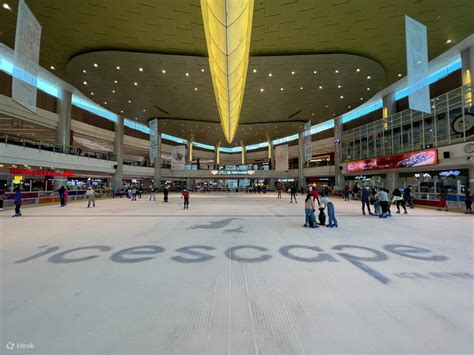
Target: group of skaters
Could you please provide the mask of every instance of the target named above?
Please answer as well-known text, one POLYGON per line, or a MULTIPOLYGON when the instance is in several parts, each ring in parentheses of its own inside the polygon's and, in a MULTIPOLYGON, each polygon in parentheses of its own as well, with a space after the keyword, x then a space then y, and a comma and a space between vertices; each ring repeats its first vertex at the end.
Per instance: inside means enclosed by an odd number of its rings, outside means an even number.
MULTIPOLYGON (((317 228, 320 226, 324 226, 331 228, 338 228, 338 222, 335 216, 335 211, 334 204, 326 191, 319 193, 315 187, 311 187, 308 191, 306 195, 305 202, 305 222, 303 226, 306 228, 317 228), (319 209, 318 220, 316 222, 315 212, 317 207, 318 211, 319 209), (325 210, 327 210, 328 218, 328 224, 326 224, 326 219, 325 210)), ((295 193, 296 196, 296 190, 295 193)), ((295 200, 296 203, 296 197, 295 200)))
MULTIPOLYGON (((183 209, 188 209, 189 207, 190 192, 185 188, 183 188, 181 192, 181 199, 182 197, 184 202, 183 206, 183 209)), ((153 184, 150 184, 149 189, 149 201, 154 200, 152 201, 156 201, 156 189, 153 184)), ((168 203, 169 199, 169 188, 166 184, 162 189, 163 197, 163 202, 168 203)))

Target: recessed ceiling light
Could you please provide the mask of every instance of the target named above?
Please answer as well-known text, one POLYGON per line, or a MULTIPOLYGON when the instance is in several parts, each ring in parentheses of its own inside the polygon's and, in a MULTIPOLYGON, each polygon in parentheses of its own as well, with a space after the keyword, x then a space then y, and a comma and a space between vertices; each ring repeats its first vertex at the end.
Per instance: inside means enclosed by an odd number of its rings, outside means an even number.
POLYGON ((291 74, 294 75, 295 75, 295 71, 292 71, 291 74))
POLYGON ((341 94, 340 99, 343 99, 345 97, 342 95, 341 94))
POLYGON ((138 86, 138 83, 136 82, 134 82, 134 86, 138 86))
POLYGON ((312 113, 312 116, 316 115, 314 114, 316 113, 312 113))
POLYGON ((339 88, 341 88, 341 85, 336 86, 339 88))
POLYGON ((166 74, 166 70, 164 68, 162 71, 163 74, 166 74))
POLYGON ((120 113, 123 113, 125 111, 121 110, 120 109, 120 113))
POLYGON ((356 72, 360 72, 360 68, 358 68, 357 67, 356 72))
POLYGON ((340 72, 336 69, 335 72, 336 74, 340 72))
POLYGON ((256 73, 257 71, 257 69, 253 69, 253 73, 256 73))
POLYGON ((117 91, 113 90, 112 89, 112 93, 115 93, 117 91))
POLYGON ((351 107, 349 104, 348 106, 349 110, 351 107))
POLYGON ((55 70, 55 67, 54 66, 50 66, 50 69, 55 70))
POLYGON ((189 77, 189 73, 185 73, 186 76, 189 77))
POLYGON ((364 100, 362 96, 360 99, 361 101, 364 100))
POLYGON ((92 92, 89 94, 92 96, 95 94, 92 92))
POLYGON ((95 63, 92 65, 96 68, 99 66, 97 65, 99 64, 95 63))
POLYGON ((401 77, 403 75, 400 73, 399 72, 398 77, 401 77))
POLYGON ((146 112, 146 109, 143 109, 143 112, 146 112))
POLYGON ((319 89, 323 89, 323 86, 320 85, 318 88, 319 89))
POLYGON ((81 72, 86 73, 87 73, 85 69, 81 72))
POLYGON ((87 85, 87 81, 83 81, 83 84, 86 85, 87 85))
POLYGON ((11 11, 11 8, 8 3, 4 3, 3 6, 3 8, 9 11, 11 11))
POLYGON ((107 101, 104 101, 104 104, 107 105, 107 101))
POLYGON ((143 72, 143 68, 141 66, 139 69, 140 72, 143 72))
POLYGON ((300 87, 300 90, 303 90, 303 87, 300 87))
POLYGON ((260 92, 264 92, 264 88, 262 88, 261 87, 260 92))
POLYGON ((370 91, 370 88, 367 88, 367 91, 370 91))
POLYGON ((284 91, 284 88, 282 87, 279 89, 282 91, 284 91))
POLYGON ((205 69, 203 68, 202 67, 201 72, 205 72, 205 69))
POLYGON ((370 81, 371 77, 370 74, 368 77, 367 75, 367 79, 369 79, 370 81))
POLYGON ((316 74, 317 74, 317 70, 314 70, 313 73, 316 74))
POLYGON ((128 103, 131 103, 131 100, 128 100, 128 103))
POLYGON ((450 40, 449 38, 446 42, 446 44, 448 44, 452 42, 451 38, 450 40))
POLYGON ((193 89, 196 91, 198 91, 198 88, 196 87, 193 89))
POLYGON ((335 113, 333 113, 333 118, 335 115, 335 113))
POLYGON ((326 105, 324 106, 327 108, 330 106, 326 105))
POLYGON ((268 76, 271 77, 272 77, 272 73, 269 73, 268 76))
POLYGON ((114 80, 114 83, 117 84, 119 82, 116 80, 114 80))
POLYGON ((120 66, 116 66, 116 69, 119 70, 120 70, 120 66))
POLYGON ((138 120, 138 117, 135 117, 135 120, 138 120))

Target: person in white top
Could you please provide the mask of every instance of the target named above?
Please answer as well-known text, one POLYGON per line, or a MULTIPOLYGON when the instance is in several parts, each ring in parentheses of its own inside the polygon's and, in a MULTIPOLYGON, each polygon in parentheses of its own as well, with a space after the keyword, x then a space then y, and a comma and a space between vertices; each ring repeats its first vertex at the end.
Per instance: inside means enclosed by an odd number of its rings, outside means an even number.
POLYGON ((320 201, 320 206, 324 208, 325 207, 327 207, 328 216, 329 224, 326 226, 330 228, 336 227, 338 227, 338 223, 336 218, 335 215, 334 204, 326 194, 323 194, 319 201, 320 201))
POLYGON ((387 191, 383 188, 379 188, 381 189, 377 192, 376 197, 377 200, 380 201, 382 212, 379 216, 379 218, 387 218, 388 214, 389 197, 387 191))
POLYGON ((94 208, 95 206, 95 193, 94 189, 90 186, 89 186, 86 191, 86 195, 88 202, 87 208, 89 208, 92 202, 94 208))
POLYGON ((152 197, 154 201, 156 201, 155 194, 155 190, 153 184, 150 184, 149 188, 150 196, 149 201, 151 201, 152 197))

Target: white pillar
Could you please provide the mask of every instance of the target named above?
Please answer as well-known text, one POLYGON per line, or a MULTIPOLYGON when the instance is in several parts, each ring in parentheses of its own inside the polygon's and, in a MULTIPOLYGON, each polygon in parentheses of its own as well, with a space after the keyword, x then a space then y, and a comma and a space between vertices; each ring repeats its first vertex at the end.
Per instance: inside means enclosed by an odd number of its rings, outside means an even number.
POLYGON ((71 122, 72 100, 72 93, 66 90, 61 89, 58 96, 57 104, 58 122, 56 130, 56 144, 61 145, 64 149, 64 151, 68 151, 65 149, 71 145, 71 122))
POLYGON ((153 186, 158 189, 161 188, 161 139, 161 135, 158 131, 157 133, 158 153, 156 158, 154 160, 154 179, 153 186))
POLYGON ((114 153, 117 164, 116 163, 115 171, 113 177, 113 183, 112 187, 115 191, 122 187, 123 173, 123 153, 124 131, 124 116, 117 116, 117 121, 114 125, 115 134, 114 143, 114 153))
POLYGON ((388 171, 386 175, 386 182, 385 186, 391 193, 397 186, 398 188, 398 172, 390 171, 388 171))
POLYGON ((299 187, 306 187, 306 182, 304 176, 304 169, 306 162, 304 159, 305 158, 304 149, 304 132, 300 132, 299 134, 298 147, 298 153, 299 151, 298 158, 299 158, 298 163, 298 179, 299 187))
POLYGON ((382 112, 383 118, 386 118, 396 113, 396 104, 395 93, 391 93, 386 95, 382 97, 383 106, 383 110, 382 112))
POLYGON ((474 71, 474 46, 470 46, 472 47, 466 49, 461 52, 462 70, 462 84, 465 85, 470 83, 473 81, 474 71))
POLYGON ((334 128, 335 160, 335 190, 340 192, 343 188, 344 184, 344 177, 342 174, 341 166, 342 162, 342 149, 341 151, 342 143, 342 134, 343 126, 341 117, 339 117, 334 120, 334 128))
POLYGON ((470 165, 469 170, 469 186, 471 193, 471 195, 474 191, 474 165, 470 165))

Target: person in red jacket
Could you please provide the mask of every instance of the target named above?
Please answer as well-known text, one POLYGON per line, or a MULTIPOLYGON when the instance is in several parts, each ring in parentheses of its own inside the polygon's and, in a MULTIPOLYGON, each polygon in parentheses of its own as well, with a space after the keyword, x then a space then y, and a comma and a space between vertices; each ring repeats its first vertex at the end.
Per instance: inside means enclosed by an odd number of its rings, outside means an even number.
POLYGON ((313 199, 313 203, 314 202, 317 200, 319 206, 320 203, 319 198, 319 194, 317 188, 313 186, 311 189, 311 195, 313 199))
POLYGON ((182 197, 184 198, 184 208, 182 209, 188 209, 189 205, 189 198, 190 194, 188 190, 186 189, 184 189, 182 193, 182 197))

